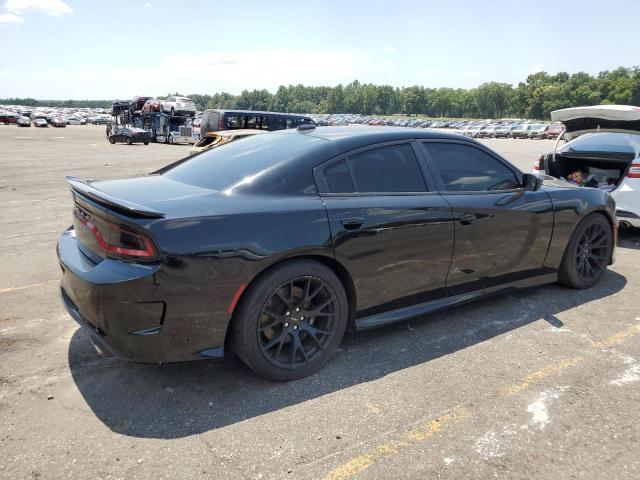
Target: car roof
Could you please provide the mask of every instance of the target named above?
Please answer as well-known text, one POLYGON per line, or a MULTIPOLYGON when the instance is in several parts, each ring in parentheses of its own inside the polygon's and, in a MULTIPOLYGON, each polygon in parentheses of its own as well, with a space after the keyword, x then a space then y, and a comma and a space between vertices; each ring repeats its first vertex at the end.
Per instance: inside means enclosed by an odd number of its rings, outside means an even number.
POLYGON ((228 113, 254 114, 267 115, 273 115, 293 117, 310 118, 308 115, 290 113, 286 113, 269 111, 240 110, 233 109, 213 108, 215 109, 207 109, 207 111, 214 111, 228 113))

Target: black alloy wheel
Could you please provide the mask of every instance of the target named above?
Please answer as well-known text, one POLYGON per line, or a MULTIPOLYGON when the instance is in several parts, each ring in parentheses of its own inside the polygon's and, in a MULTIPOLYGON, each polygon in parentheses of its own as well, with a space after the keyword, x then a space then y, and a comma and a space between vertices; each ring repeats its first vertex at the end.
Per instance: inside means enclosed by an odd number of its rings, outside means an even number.
POLYGON ((346 329, 350 308, 344 285, 336 273, 322 263, 308 259, 292 259, 275 266, 258 276, 246 289, 234 310, 230 327, 229 342, 234 351, 250 368, 263 377, 279 381, 295 380, 310 375, 326 363, 338 347, 346 329))
POLYGON ((587 282, 599 275, 601 271, 605 269, 609 261, 610 249, 610 226, 606 226, 601 223, 593 223, 583 232, 578 241, 575 258, 576 265, 576 269, 580 278, 587 282))
POLYGON ((558 282, 569 287, 581 289, 588 288, 596 284, 603 276, 610 261, 613 248, 613 231, 611 225, 605 216, 600 213, 593 213, 583 219, 576 227, 567 245, 562 261, 558 270, 558 282))
POLYGON ((335 332, 335 326, 339 310, 337 297, 331 288, 325 281, 313 276, 305 276, 292 279, 275 290, 263 307, 257 327, 258 340, 261 352, 270 363, 281 368, 297 368, 310 362, 328 347, 335 332))

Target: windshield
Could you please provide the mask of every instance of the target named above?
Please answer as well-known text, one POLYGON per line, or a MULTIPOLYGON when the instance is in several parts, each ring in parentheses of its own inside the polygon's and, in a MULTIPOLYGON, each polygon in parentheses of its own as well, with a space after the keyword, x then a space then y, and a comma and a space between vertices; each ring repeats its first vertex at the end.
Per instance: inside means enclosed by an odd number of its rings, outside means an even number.
POLYGON ((595 133, 585 134, 570 142, 563 146, 559 151, 562 152, 604 152, 628 154, 634 154, 637 156, 640 149, 640 134, 604 132, 602 133, 595 133))

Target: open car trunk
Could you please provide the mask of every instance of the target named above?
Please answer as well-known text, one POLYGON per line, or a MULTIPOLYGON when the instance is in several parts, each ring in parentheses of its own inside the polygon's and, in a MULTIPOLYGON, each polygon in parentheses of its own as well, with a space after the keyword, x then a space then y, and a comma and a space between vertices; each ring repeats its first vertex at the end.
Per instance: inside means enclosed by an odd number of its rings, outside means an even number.
POLYGON ((640 108, 626 105, 598 105, 594 106, 569 108, 551 112, 551 120, 562 122, 564 130, 557 143, 553 154, 547 155, 544 169, 546 174, 582 186, 600 188, 609 191, 614 191, 627 174, 631 164, 640 154, 640 108), (579 139, 571 142, 561 149, 557 148, 560 139, 571 140, 581 136, 589 139, 583 142, 579 139), (618 137, 623 139, 614 141, 618 137), (580 142, 579 147, 575 142, 580 142))
POLYGON ((624 177, 635 156, 633 155, 601 155, 556 153, 555 157, 548 158, 546 173, 551 176, 569 181, 578 185, 599 188, 609 191, 613 191, 624 177))

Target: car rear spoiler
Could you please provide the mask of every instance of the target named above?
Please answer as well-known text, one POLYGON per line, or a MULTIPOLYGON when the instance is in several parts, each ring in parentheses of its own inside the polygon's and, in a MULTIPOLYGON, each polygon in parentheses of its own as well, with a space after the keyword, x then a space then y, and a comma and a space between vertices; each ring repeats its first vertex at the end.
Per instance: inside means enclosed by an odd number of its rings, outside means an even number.
POLYGON ((85 197, 101 205, 109 208, 117 212, 122 213, 131 217, 144 218, 162 218, 166 215, 159 211, 125 200, 114 197, 92 186, 89 180, 84 180, 76 177, 66 176, 65 179, 69 184, 73 192, 85 197))

